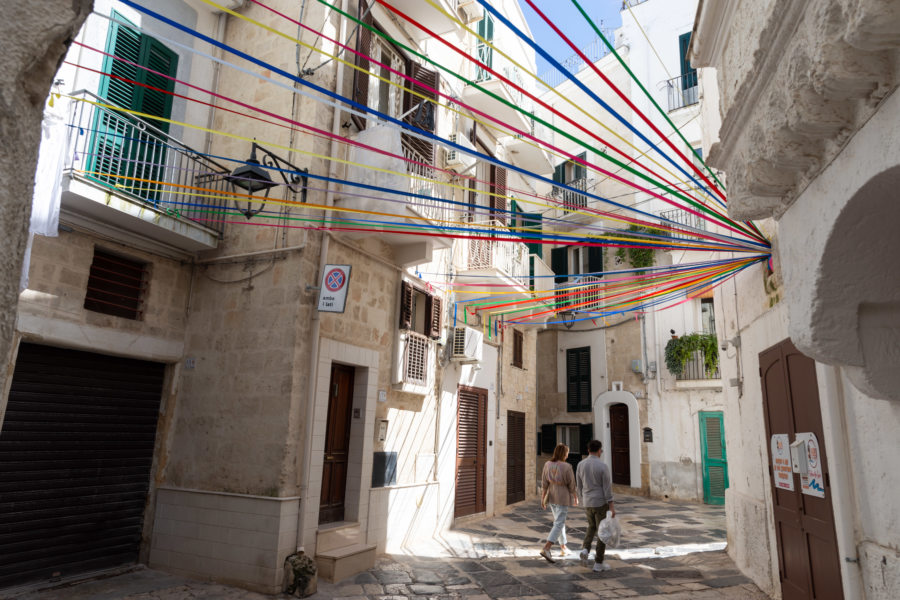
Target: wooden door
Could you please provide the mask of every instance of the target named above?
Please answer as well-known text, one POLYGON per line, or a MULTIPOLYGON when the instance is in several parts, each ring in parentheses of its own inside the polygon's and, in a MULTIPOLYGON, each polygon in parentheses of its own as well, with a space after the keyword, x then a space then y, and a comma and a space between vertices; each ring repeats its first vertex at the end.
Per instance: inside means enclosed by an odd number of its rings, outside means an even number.
POLYGON ((610 426, 611 446, 612 480, 614 484, 631 485, 630 468, 630 447, 628 406, 622 403, 610 406, 610 426))
POLYGON ((508 411, 507 416, 507 488, 506 501, 508 505, 525 500, 525 413, 513 411, 508 411))
POLYGON ((344 520, 346 484, 348 465, 354 370, 351 366, 332 364, 329 391, 329 403, 322 477, 322 487, 320 500, 319 523, 328 523, 344 520))
POLYGON ((459 517, 484 512, 486 508, 486 434, 487 412, 487 390, 460 386, 458 394, 457 443, 457 463, 455 505, 455 517, 459 517))
POLYGON ((842 585, 829 478, 827 450, 823 430, 814 361, 800 353, 788 339, 759 354, 759 358, 765 417, 770 480, 773 492, 773 511, 778 547, 779 573, 783 598, 824 600, 843 599, 842 585), (818 455, 822 466, 825 498, 802 494, 800 476, 792 473, 793 491, 775 486, 770 441, 773 434, 788 434, 789 443, 795 441, 796 433, 813 432, 819 441, 818 455))
POLYGON ((719 411, 708 412, 701 411, 699 415, 702 456, 703 488, 704 503, 724 506, 725 499, 724 494, 728 486, 727 463, 723 422, 723 413, 719 411))

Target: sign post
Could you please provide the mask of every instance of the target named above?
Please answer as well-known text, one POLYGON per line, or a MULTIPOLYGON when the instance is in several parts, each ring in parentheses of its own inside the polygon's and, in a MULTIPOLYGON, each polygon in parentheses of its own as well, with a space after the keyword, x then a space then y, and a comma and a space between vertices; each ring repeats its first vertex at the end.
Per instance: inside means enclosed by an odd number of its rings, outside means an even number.
POLYGON ((323 274, 319 291, 318 312, 328 312, 343 313, 345 309, 347 291, 349 284, 351 265, 326 265, 323 274))

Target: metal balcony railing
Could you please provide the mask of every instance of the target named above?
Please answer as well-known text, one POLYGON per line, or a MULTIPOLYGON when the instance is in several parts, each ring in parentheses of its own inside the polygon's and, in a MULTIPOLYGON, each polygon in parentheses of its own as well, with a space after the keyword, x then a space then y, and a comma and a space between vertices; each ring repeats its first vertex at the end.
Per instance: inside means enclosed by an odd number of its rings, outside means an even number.
MULTIPOLYGON (((587 207, 587 196, 571 190, 559 187, 554 187, 550 195, 563 204, 559 208, 565 213, 567 213, 587 207)), ((570 187, 579 190, 586 191, 588 186, 588 182, 587 178, 578 178, 565 183, 570 187)))
POLYGON ((406 331, 405 336, 403 354, 403 382, 419 385, 426 385, 428 376, 428 362, 429 338, 424 335, 411 331, 406 331))
POLYGON ((516 281, 524 287, 530 287, 530 264, 528 246, 511 235, 509 240, 490 239, 502 236, 507 230, 497 221, 491 221, 486 224, 472 224, 482 230, 487 225, 492 227, 491 233, 480 234, 476 237, 465 240, 457 240, 454 262, 462 270, 495 270, 516 281))
POLYGON ((431 160, 404 146, 403 150, 404 156, 411 162, 407 162, 407 172, 415 177, 409 178, 410 192, 424 196, 430 196, 434 200, 418 197, 409 197, 409 206, 423 217, 434 222, 445 222, 451 220, 450 205, 447 201, 452 199, 452 189, 436 180, 436 169, 430 165, 431 160))
POLYGON ((698 350, 693 353, 691 358, 685 364, 681 374, 676 376, 676 380, 680 381, 697 380, 716 380, 722 378, 718 369, 712 372, 707 372, 704 363, 704 356, 703 352, 698 350))
POLYGON ((668 111, 670 112, 691 105, 698 103, 699 99, 698 75, 696 71, 692 71, 686 74, 666 81, 666 85, 668 97, 668 111))
MULTIPOLYGON (((673 209, 675 210, 663 211, 660 212, 660 217, 677 223, 692 228, 705 231, 707 228, 707 221, 700 216, 691 213, 683 209, 673 209)), ((689 234, 680 232, 672 232, 670 237, 684 239, 695 237, 689 234)))
POLYGON ((574 277, 567 281, 556 284, 557 293, 563 295, 557 302, 557 311, 600 311, 603 306, 603 289, 601 277, 585 275, 574 277))
MULTIPOLYGON (((596 37, 593 41, 580 49, 592 64, 609 54, 610 50, 600 38, 596 37)), ((588 64, 579 54, 574 54, 560 62, 566 71, 575 75, 588 66, 588 64)), ((569 79, 565 74, 554 68, 549 70, 541 75, 541 80, 545 82, 551 87, 555 87, 569 79)), ((614 30, 606 28, 601 28, 601 32, 606 39, 612 42, 615 36, 614 30)), ((544 88, 540 88, 542 92, 544 88)))
MULTIPOLYGON (((219 213, 229 201, 229 197, 218 193, 231 191, 225 176, 231 172, 222 164, 202 156, 158 127, 134 116, 85 102, 75 101, 70 112, 68 144, 64 169, 69 174, 107 187, 118 193, 173 215, 190 219, 222 234, 225 225, 219 213)), ((94 102, 108 104, 107 100, 83 90, 72 95, 94 102)))

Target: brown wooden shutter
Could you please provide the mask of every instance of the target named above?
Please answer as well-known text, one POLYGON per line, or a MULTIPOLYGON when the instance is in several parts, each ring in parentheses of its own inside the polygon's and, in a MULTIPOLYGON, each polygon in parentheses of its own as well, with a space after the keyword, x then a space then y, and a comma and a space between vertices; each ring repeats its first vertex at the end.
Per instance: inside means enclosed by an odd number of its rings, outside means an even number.
POLYGON ((442 299, 434 295, 428 295, 426 313, 429 317, 428 323, 426 323, 428 337, 438 339, 441 335, 442 305, 442 299))
POLYGON ((400 306, 399 329, 410 329, 412 324, 413 289, 411 285, 405 281, 401 281, 400 306))
MULTIPOLYGON (((357 40, 356 49, 358 53, 355 59, 355 63, 362 71, 354 70, 353 89, 352 100, 364 106, 368 106, 369 77, 368 73, 370 66, 369 56, 371 49, 371 31, 363 26, 357 26, 357 40)), ((374 25, 374 20, 366 0, 359 0, 358 12, 360 20, 367 25, 374 25)), ((366 119, 352 114, 351 118, 354 124, 361 130, 366 128, 366 119)))
POLYGON ((460 386, 458 395, 457 444, 457 467, 455 497, 455 518, 486 511, 486 433, 487 411, 487 390, 475 388, 467 388, 460 386))
POLYGON ((507 490, 506 499, 507 505, 522 501, 525 499, 525 413, 513 411, 507 411, 507 490))
POLYGON ((506 169, 492 164, 490 168, 491 192, 490 200, 491 216, 505 225, 507 221, 507 215, 506 211, 507 203, 506 197, 507 191, 506 179, 507 175, 506 169))
MULTIPOLYGON (((420 97, 404 91, 403 110, 407 114, 403 121, 429 133, 434 133, 436 129, 436 103, 425 101, 420 97)), ((414 152, 428 165, 434 164, 434 144, 404 133, 402 139, 403 147, 414 152)), ((439 80, 437 71, 430 70, 410 60, 407 64, 407 74, 414 80, 435 90, 438 90, 439 80)), ((432 100, 437 100, 437 94, 416 83, 406 81, 405 86, 432 100)))

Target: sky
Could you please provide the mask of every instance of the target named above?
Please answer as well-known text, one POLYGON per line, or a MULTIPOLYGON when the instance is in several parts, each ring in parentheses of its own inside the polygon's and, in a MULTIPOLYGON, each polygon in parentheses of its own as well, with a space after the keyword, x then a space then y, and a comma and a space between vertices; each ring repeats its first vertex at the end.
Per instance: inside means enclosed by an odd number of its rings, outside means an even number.
MULTIPOLYGON (((575 6, 572 0, 532 0, 532 2, 566 34, 578 48, 583 48, 596 37, 594 31, 575 6)), ((523 11, 531 29, 534 39, 552 56, 560 62, 576 53, 531 9, 526 0, 519 0, 523 11)), ((621 25, 620 9, 622 4, 622 0, 579 0, 579 4, 599 27, 615 29, 621 25)), ((537 73, 542 76, 552 68, 543 57, 537 55, 537 73)))

